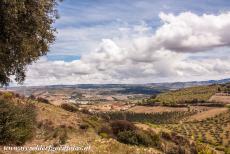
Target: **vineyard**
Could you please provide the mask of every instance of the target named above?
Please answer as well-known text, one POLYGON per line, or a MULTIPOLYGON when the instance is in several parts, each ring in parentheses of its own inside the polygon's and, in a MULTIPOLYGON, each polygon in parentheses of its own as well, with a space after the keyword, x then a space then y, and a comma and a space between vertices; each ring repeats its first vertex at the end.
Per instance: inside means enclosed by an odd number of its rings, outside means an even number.
POLYGON ((175 111, 169 112, 151 113, 143 113, 125 112, 109 112, 99 113, 99 117, 100 116, 105 119, 114 120, 127 120, 133 122, 149 123, 156 124, 171 124, 178 123, 182 120, 184 120, 188 117, 198 112, 194 110, 190 111, 175 111))
POLYGON ((200 142, 209 144, 216 148, 217 150, 226 151, 230 152, 229 150, 230 144, 230 111, 227 111, 229 112, 219 114, 214 117, 208 118, 204 120, 198 122, 198 121, 180 124, 171 124, 163 125, 163 127, 183 135, 200 142))

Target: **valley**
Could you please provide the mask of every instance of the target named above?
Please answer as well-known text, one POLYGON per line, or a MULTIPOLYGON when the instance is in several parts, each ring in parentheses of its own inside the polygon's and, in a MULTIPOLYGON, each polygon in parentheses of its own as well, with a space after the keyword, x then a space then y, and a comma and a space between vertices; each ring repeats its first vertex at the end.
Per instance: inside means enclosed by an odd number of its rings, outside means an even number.
POLYGON ((36 120, 35 135, 33 139, 24 143, 25 146, 40 144, 59 146, 57 145, 90 145, 92 149, 89 153, 96 153, 104 150, 106 153, 112 149, 113 153, 121 154, 121 148, 126 148, 129 152, 136 153, 141 150, 143 154, 162 153, 177 153, 181 151, 187 154, 200 153, 229 154, 230 150, 230 124, 229 83, 217 84, 180 88, 175 90, 158 87, 153 87, 149 85, 94 85, 31 87, 26 87, 10 88, 8 91, 2 90, 0 99, 9 99, 14 102, 18 102, 24 104, 34 104, 37 113, 36 120), (118 125, 120 130, 116 132, 118 125), (109 144, 115 147, 109 148, 109 144), (184 140, 182 145, 180 140, 184 140), (101 146, 96 146, 99 142, 101 146), (115 127, 112 123, 116 123, 115 127))

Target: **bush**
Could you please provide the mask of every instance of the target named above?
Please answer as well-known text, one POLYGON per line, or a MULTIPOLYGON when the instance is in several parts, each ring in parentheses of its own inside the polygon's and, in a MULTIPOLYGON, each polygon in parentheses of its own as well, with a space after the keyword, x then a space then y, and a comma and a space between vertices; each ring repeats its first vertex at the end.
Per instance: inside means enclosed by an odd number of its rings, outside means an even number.
POLYGON ((133 131, 120 131, 117 135, 117 137, 118 141, 119 141, 126 144, 136 145, 140 144, 138 142, 138 138, 137 134, 133 131))
POLYGON ((3 93, 3 98, 6 99, 11 99, 12 98, 14 94, 11 92, 7 92, 3 93))
POLYGON ((101 133, 98 134, 103 138, 109 138, 109 135, 106 133, 101 132, 101 133))
POLYGON ((124 120, 116 120, 112 122, 111 125, 113 133, 116 135, 120 132, 125 131, 132 131, 136 130, 136 127, 131 122, 124 120))
POLYGON ((169 132, 162 131, 161 133, 161 137, 164 139, 170 141, 168 140, 172 140, 172 136, 171 135, 169 132))
POLYGON ((64 128, 59 137, 59 142, 61 145, 66 144, 67 138, 68 140, 67 130, 65 129, 64 128))
POLYGON ((118 141, 119 141, 126 144, 137 145, 142 145, 147 147, 151 146, 152 147, 159 147, 160 143, 160 139, 158 135, 152 132, 140 130, 137 130, 133 131, 122 131, 117 134, 117 137, 118 141))
POLYGON ((101 126, 101 127, 98 132, 99 135, 104 138, 114 137, 113 132, 110 126, 105 125, 101 126))
MULTIPOLYGON (((159 147, 160 141, 159 135, 158 135, 150 130, 141 130, 135 127, 135 125, 128 121, 122 120, 115 120, 117 121, 113 121, 110 126, 111 126, 113 134, 117 139, 119 141, 126 144, 136 145, 140 145, 148 147, 148 146, 155 147, 159 147)), ((104 131, 100 131, 107 134, 111 133, 109 132, 109 128, 105 127, 107 128, 104 128, 104 131)))
POLYGON ((33 137, 33 133, 35 122, 36 114, 34 105, 31 104, 16 106, 11 100, 2 98, 0 100, 0 143, 1 145, 12 144, 21 145, 25 143, 25 142, 33 137))
POLYGON ((81 127, 79 128, 85 130, 89 128, 89 125, 85 123, 81 124, 80 125, 79 127, 81 127))
POLYGON ((37 101, 47 104, 50 104, 49 100, 41 97, 39 97, 38 96, 37 101))
POLYGON ((159 135, 154 132, 150 130, 144 131, 143 130, 138 132, 139 142, 140 144, 146 146, 150 146, 159 147, 160 145, 160 139, 159 135))
POLYGON ((35 100, 37 98, 35 96, 31 94, 29 97, 29 99, 35 100))
POLYGON ((62 104, 61 107, 62 108, 67 111, 71 112, 75 112, 79 110, 74 106, 73 106, 70 104, 64 103, 66 104, 62 104))

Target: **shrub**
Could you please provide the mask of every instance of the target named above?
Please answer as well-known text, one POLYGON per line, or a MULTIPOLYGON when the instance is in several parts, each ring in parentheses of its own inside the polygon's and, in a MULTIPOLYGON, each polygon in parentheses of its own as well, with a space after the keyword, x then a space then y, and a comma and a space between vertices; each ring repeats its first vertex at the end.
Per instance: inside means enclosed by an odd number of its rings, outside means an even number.
POLYGON ((67 111, 71 112, 75 112, 79 110, 74 106, 73 106, 70 104, 64 103, 66 104, 62 104, 61 107, 62 108, 67 111))
POLYGON ((89 112, 90 111, 84 108, 81 110, 82 113, 87 114, 92 114, 89 112))
POLYGON ((140 142, 142 145, 149 146, 160 147, 160 139, 159 135, 154 132, 150 130, 145 130, 147 131, 139 131, 139 133, 138 133, 140 137, 140 142))
POLYGON ((226 105, 230 112, 230 104, 229 104, 227 105, 226 105))
POLYGON ((37 98, 35 96, 31 94, 29 97, 29 99, 35 100, 37 98))
POLYGON ((102 132, 98 134, 103 138, 109 138, 109 135, 106 133, 102 132))
POLYGON ((120 131, 117 135, 117 137, 118 141, 119 141, 126 144, 136 145, 140 145, 148 147, 150 146, 153 147, 159 147, 160 143, 160 139, 158 135, 152 132, 140 130, 130 131, 130 130, 128 131, 120 131))
POLYGON ((6 99, 11 99, 13 97, 13 93, 11 92, 4 92, 3 94, 3 98, 6 99))
POLYGON ((100 130, 99 128, 98 134, 104 138, 114 137, 113 132, 110 126, 104 125, 102 126, 101 126, 100 130))
POLYGON ((67 134, 67 130, 65 129, 64 128, 59 137, 59 142, 61 145, 65 144, 68 138, 67 134))
POLYGON ((42 103, 50 104, 49 100, 41 97, 38 97, 37 100, 38 101, 42 103))
POLYGON ((89 125, 85 123, 81 124, 80 125, 79 127, 81 128, 79 129, 83 129, 84 130, 89 128, 89 125))
POLYGON ((120 132, 125 131, 132 131, 136 130, 136 127, 131 122, 124 120, 116 120, 112 122, 111 125, 113 133, 116 135, 120 132))
POLYGON ((118 141, 119 141, 126 144, 136 145, 140 144, 138 142, 138 138, 137 134, 133 131, 120 131, 117 135, 117 137, 118 141))
POLYGON ((166 140, 172 140, 171 134, 168 132, 162 131, 161 133, 161 137, 166 140))
POLYGON ((33 137, 33 133, 35 122, 36 115, 35 108, 32 104, 22 105, 17 105, 17 106, 11 101, 7 99, 0 99, 0 144, 4 145, 9 144, 23 145, 25 142, 33 137))

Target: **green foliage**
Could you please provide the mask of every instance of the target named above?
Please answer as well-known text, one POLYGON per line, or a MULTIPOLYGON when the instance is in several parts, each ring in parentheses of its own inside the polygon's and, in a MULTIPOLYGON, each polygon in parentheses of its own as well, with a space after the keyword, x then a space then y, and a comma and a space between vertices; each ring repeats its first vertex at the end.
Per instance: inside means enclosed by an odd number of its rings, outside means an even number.
POLYGON ((13 93, 9 92, 4 92, 6 93, 2 93, 4 94, 2 95, 4 99, 11 99, 13 97, 13 93))
POLYGON ((230 154, 230 147, 226 147, 228 148, 224 148, 226 149, 224 150, 226 154, 230 154))
POLYGON ((134 132, 136 131, 122 131, 117 134, 118 141, 119 141, 126 144, 136 145, 140 144, 138 142, 138 135, 134 132))
POLYGON ((89 128, 89 125, 85 123, 82 123, 82 125, 81 123, 79 127, 81 127, 79 128, 85 130, 89 128))
POLYGON ((207 102, 209 98, 221 89, 221 86, 219 85, 213 85, 209 86, 201 86, 186 88, 173 91, 171 91, 157 95, 156 97, 145 100, 145 103, 149 104, 159 102, 164 105, 172 105, 188 103, 198 103, 207 102))
POLYGON ((7 85, 10 81, 10 76, 14 75, 17 82, 21 83, 25 78, 25 66, 32 63, 40 57, 44 55, 48 52, 50 43, 53 43, 55 37, 54 36, 55 28, 51 27, 57 17, 57 12, 55 9, 56 4, 56 0, 5 0, 1 0, 0 3, 0 84, 7 85))
POLYGON ((4 145, 9 144, 23 145, 25 142, 33 137, 33 133, 34 129, 36 115, 35 108, 32 104, 24 105, 21 104, 16 106, 11 100, 7 99, 0 98, 0 144, 4 145))
POLYGON ((126 131, 132 131, 136 130, 136 127, 131 122, 124 120, 116 120, 112 122, 111 125, 113 132, 113 133, 117 135, 119 132, 126 131))
POLYGON ((159 135, 156 134, 152 132, 150 133, 149 131, 139 130, 134 131, 128 130, 130 131, 122 131, 117 134, 117 138, 118 140, 119 141, 126 144, 136 145, 140 145, 148 147, 159 147, 160 143, 160 140, 159 135))
POLYGON ((225 83, 219 91, 220 92, 226 93, 230 94, 230 83, 226 83, 226 85, 225 83))
POLYGON ((67 111, 72 112, 77 112, 78 110, 76 107, 70 104, 64 103, 66 104, 62 104, 61 107, 62 108, 67 111))
POLYGON ((99 133, 99 135, 103 138, 109 138, 109 135, 107 133, 103 132, 99 133))
POLYGON ((230 111, 230 104, 229 104, 227 105, 226 106, 230 111))
POLYGON ((99 135, 104 138, 114 137, 112 128, 110 126, 106 125, 102 125, 98 132, 99 135))
POLYGON ((174 111, 170 112, 152 113, 143 113, 125 112, 114 112, 100 113, 99 115, 104 118, 104 117, 108 119, 108 117, 112 120, 127 120, 133 122, 149 123, 156 124, 162 124, 177 123, 184 118, 192 115, 196 113, 195 111, 174 111))
MULTIPOLYGON (((38 101, 42 103, 49 104, 50 104, 49 100, 41 97, 38 97, 37 100, 38 101)), ((33 96, 30 96, 30 99, 33 99, 33 96)))
MULTIPOLYGON (((226 147, 229 147, 230 143, 230 137, 229 126, 230 122, 229 117, 230 117, 230 113, 229 111, 216 115, 216 116, 201 120, 202 121, 194 121, 185 123, 177 124, 169 124, 165 125, 165 128, 169 129, 172 131, 182 135, 188 138, 190 138, 201 143, 207 144, 220 151, 224 151, 226 147)), ((213 151, 208 147, 206 148, 200 148, 201 153, 204 150, 213 151)))
MULTIPOLYGON (((124 120, 115 120, 109 125, 111 126, 113 135, 117 138, 117 140, 123 143, 127 144, 136 145, 140 145, 150 147, 148 146, 155 147, 159 147, 160 140, 159 135, 158 135, 150 130, 143 130, 139 129, 132 123, 128 121, 124 120)), ((109 133, 111 137, 111 130, 107 127, 100 132, 107 132, 105 133, 107 136, 109 133)))

